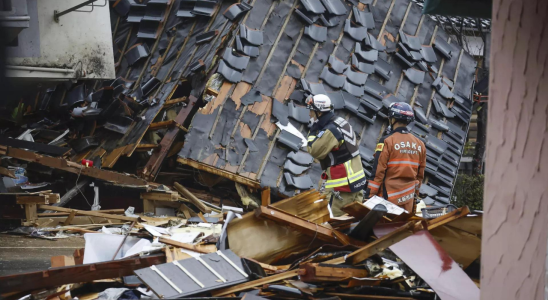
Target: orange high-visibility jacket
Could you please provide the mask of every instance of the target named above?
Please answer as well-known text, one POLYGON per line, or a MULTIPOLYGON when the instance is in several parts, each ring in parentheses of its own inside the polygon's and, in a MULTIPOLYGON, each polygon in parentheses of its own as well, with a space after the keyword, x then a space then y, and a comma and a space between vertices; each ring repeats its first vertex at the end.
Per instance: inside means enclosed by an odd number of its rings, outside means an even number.
POLYGON ((375 160, 372 172, 372 177, 367 184, 370 191, 369 197, 376 195, 380 196, 397 205, 404 206, 414 199, 418 193, 424 176, 424 172, 426 165, 426 148, 423 142, 418 138, 409 132, 406 127, 400 127, 380 139, 377 145, 375 153, 375 160))

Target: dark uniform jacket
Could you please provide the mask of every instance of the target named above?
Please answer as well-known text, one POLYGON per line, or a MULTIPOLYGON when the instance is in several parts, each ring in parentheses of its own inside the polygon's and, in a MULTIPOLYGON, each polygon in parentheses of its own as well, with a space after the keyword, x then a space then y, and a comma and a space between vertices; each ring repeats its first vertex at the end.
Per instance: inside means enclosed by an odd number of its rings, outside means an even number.
POLYGON ((311 128, 308 138, 308 152, 315 158, 319 160, 322 167, 326 172, 327 178, 324 188, 342 192, 358 192, 366 188, 367 182, 361 161, 359 150, 355 133, 350 125, 345 119, 335 116, 333 112, 330 112, 321 116, 316 124, 311 128))

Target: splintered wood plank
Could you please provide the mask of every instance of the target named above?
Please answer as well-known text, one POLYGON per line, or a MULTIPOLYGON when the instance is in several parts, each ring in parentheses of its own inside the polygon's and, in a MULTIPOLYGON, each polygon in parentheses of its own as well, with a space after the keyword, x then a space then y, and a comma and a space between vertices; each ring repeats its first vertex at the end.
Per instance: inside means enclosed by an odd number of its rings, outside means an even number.
POLYGON ((214 112, 217 108, 223 104, 225 99, 229 93, 231 89, 233 84, 230 83, 225 81, 222 85, 218 95, 215 99, 207 104, 202 108, 199 111, 200 113, 205 114, 210 114, 214 112))
POLYGON ((236 109, 237 111, 240 107, 241 103, 241 97, 245 95, 250 90, 252 86, 248 83, 242 81, 237 84, 235 89, 232 94, 231 97, 236 104, 236 109))
POLYGON ((230 287, 211 292, 213 297, 217 297, 224 296, 256 287, 261 287, 265 284, 267 284, 298 276, 298 270, 291 270, 293 271, 288 271, 274 275, 247 282, 230 287))
POLYGON ((123 215, 116 215, 101 213, 94 211, 75 210, 68 208, 60 207, 45 205, 39 205, 39 208, 45 210, 52 210, 56 211, 72 213, 74 210, 79 215, 93 216, 98 217, 102 217, 108 219, 112 219, 128 221, 137 221, 138 218, 122 216, 123 215))
POLYGON ((14 174, 14 172, 9 170, 9 169, 2 167, 0 167, 0 175, 1 175, 15 179, 17 177, 14 174))
POLYGON ((113 150, 107 155, 106 155, 102 161, 102 167, 105 168, 112 168, 117 161, 125 150, 127 146, 123 146, 113 150))

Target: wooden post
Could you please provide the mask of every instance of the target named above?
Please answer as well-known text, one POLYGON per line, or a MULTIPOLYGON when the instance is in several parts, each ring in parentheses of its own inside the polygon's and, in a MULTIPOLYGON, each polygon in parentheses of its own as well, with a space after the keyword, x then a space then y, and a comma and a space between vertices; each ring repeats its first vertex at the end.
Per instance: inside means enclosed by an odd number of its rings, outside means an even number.
POLYGON ((174 184, 175 189, 184 196, 202 212, 205 213, 210 213, 212 209, 210 209, 206 206, 193 194, 180 184, 176 182, 174 184))
POLYGON ((548 83, 547 69, 548 53, 546 49, 548 38, 548 3, 544 0, 493 0, 491 41, 488 120, 487 129, 487 140, 481 268, 481 299, 519 299, 536 300, 545 299, 548 222, 548 135, 546 128, 548 121, 547 105, 548 83))
POLYGON ((263 189, 261 193, 261 198, 262 206, 267 206, 271 204, 271 194, 270 187, 266 187, 268 188, 263 189))

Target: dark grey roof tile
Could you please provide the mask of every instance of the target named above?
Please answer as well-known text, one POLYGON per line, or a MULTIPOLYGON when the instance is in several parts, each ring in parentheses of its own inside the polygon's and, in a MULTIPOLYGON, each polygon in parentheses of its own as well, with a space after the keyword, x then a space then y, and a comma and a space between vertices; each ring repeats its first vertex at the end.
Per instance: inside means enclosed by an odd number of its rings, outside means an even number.
POLYGON ((453 97, 453 93, 446 84, 442 81, 442 77, 441 76, 437 78, 436 79, 432 84, 432 85, 437 91, 441 96, 447 99, 452 99, 453 97))
POLYGON ((281 133, 278 138, 278 142, 286 146, 294 151, 299 151, 299 150, 302 146, 303 141, 300 138, 285 130, 282 130, 281 133))
POLYGON ((232 83, 237 83, 241 81, 242 77, 242 73, 237 70, 233 69, 227 64, 222 60, 219 63, 219 64, 217 72, 221 74, 228 81, 232 83))
POLYGON ((364 40, 368 34, 366 28, 361 26, 354 27, 351 23, 353 23, 348 19, 346 19, 344 28, 344 32, 347 34, 353 39, 358 42, 360 42, 364 40))
POLYGON ((378 82, 374 80, 370 79, 368 80, 367 80, 364 86, 364 90, 369 94, 378 99, 381 100, 388 94, 388 91, 385 86, 382 85, 378 82))
POLYGON ((375 28, 375 24, 374 20, 373 15, 371 12, 367 12, 359 10, 356 5, 353 8, 353 16, 356 23, 368 29, 373 29, 375 28))
POLYGON ((355 53, 351 53, 351 58, 352 66, 358 70, 367 74, 373 74, 375 70, 374 63, 362 62, 355 53))
POLYGON ((200 34, 196 36, 196 44, 200 44, 209 42, 213 40, 219 33, 219 31, 217 30, 213 30, 211 31, 205 32, 200 34))
POLYGON ((289 172, 285 172, 287 173, 284 173, 284 177, 288 185, 297 188, 297 189, 306 190, 314 188, 314 183, 313 185, 312 181, 308 175, 298 177, 292 176, 289 172))
POLYGON ((368 74, 361 72, 357 70, 353 70, 353 68, 348 68, 345 73, 347 80, 354 84, 359 86, 363 86, 367 80, 368 74))
POLYGON ((414 68, 410 68, 404 71, 404 72, 409 81, 410 81, 415 84, 418 85, 423 83, 425 75, 425 72, 418 70, 414 68))
POLYGON ((159 35, 159 28, 161 23, 157 21, 143 19, 143 20, 140 21, 138 30, 137 35, 138 38, 153 39, 157 39, 159 35))
POLYGON ((437 57, 433 48, 431 47, 433 46, 426 45, 422 45, 421 48, 421 53, 423 57, 424 61, 434 64, 437 60, 437 57))
POLYGON ((310 118, 309 113, 310 115, 310 110, 305 107, 300 106, 296 105, 295 104, 294 102, 290 102, 288 103, 289 113, 289 117, 301 123, 306 124, 307 124, 310 118))
POLYGON ((298 152, 290 152, 287 156, 288 159, 290 159, 295 163, 300 165, 309 166, 313 163, 314 159, 308 152, 300 151, 296 151, 298 152))
POLYGON ((415 106, 413 107, 415 114, 415 119, 422 123, 422 124, 427 125, 429 124, 428 120, 424 111, 422 108, 415 106))
POLYGON ((236 50, 240 52, 241 53, 254 58, 259 56, 259 48, 255 46, 251 45, 246 42, 241 40, 240 36, 236 36, 235 40, 236 46, 236 50))
POLYGON ((324 26, 328 27, 329 28, 334 27, 340 24, 341 20, 344 17, 333 15, 329 15, 325 13, 321 15, 320 16, 320 20, 324 26))
POLYGON ((436 38, 433 44, 434 45, 434 49, 438 51, 445 59, 449 60, 451 59, 453 54, 452 52, 452 48, 444 39, 437 37, 436 38))
POLYGON ((378 41, 375 37, 368 33, 364 39, 364 43, 366 47, 367 48, 368 48, 380 51, 384 51, 386 50, 386 46, 385 46, 378 41))
POLYGON ((263 44, 263 31, 258 30, 254 30, 249 28, 243 24, 240 24, 240 30, 239 35, 243 41, 244 40, 254 46, 259 46, 263 44))
POLYGON ((224 11, 223 16, 232 21, 236 20, 238 18, 246 12, 252 9, 253 6, 252 6, 245 2, 240 2, 242 3, 235 3, 230 6, 224 11))
POLYGON ((301 2, 306 10, 313 13, 317 14, 321 14, 325 12, 326 11, 325 8, 320 1, 321 0, 301 0, 301 2))
POLYGON ((258 152, 259 150, 252 139, 246 138, 244 138, 244 141, 249 150, 249 152, 258 152))
POLYGON ((323 5, 330 14, 337 15, 337 16, 346 15, 347 11, 346 9, 346 5, 340 0, 321 0, 321 1, 323 5))
POLYGON ((370 62, 375 62, 379 59, 378 56, 378 50, 373 50, 375 49, 369 50, 362 50, 361 43, 357 42, 358 43, 355 43, 354 53, 358 56, 365 61, 370 62))
POLYGON ((288 125, 289 119, 288 121, 289 112, 289 108, 281 102, 273 99, 272 104, 272 113, 271 113, 274 118, 283 125, 288 125))
POLYGON ((392 70, 392 66, 387 62, 384 60, 379 58, 375 63, 375 69, 376 73, 386 80, 389 80, 393 72, 392 70))
POLYGON ((293 162, 292 160, 288 159, 287 159, 284 164, 283 168, 287 171, 294 175, 300 175, 310 168, 309 166, 305 166, 299 165, 293 162))
POLYGON ((242 56, 235 54, 235 53, 232 48, 228 47, 225 50, 223 57, 223 60, 234 69, 242 71, 246 68, 249 62, 250 57, 248 56, 242 56))
POLYGON ((408 49, 411 50, 420 51, 422 46, 421 44, 420 37, 416 36, 409 35, 403 32, 403 30, 400 30, 400 38, 403 44, 410 48, 408 49))
POLYGON ((301 84, 304 90, 307 91, 313 95, 323 94, 327 94, 325 89, 322 83, 313 83, 309 82, 304 79, 301 79, 301 84))
POLYGON ((192 18, 196 17, 195 16, 192 12, 197 1, 198 0, 180 0, 178 10, 176 14, 177 17, 192 18))
POLYGON ((395 56, 400 59, 400 61, 404 63, 405 65, 406 66, 410 68, 413 67, 414 63, 414 62, 409 61, 409 60, 399 53, 395 53, 395 56))
POLYGON ((260 91, 254 88, 251 89, 251 90, 242 97, 241 98, 241 103, 244 105, 250 105, 255 103, 259 103, 263 101, 260 91))
POLYGON ((334 88, 340 88, 343 86, 346 79, 346 76, 337 74, 330 71, 330 67, 329 69, 326 65, 322 71, 320 77, 325 83, 334 88))
POLYGON ((328 62, 332 70, 338 74, 343 74, 346 70, 348 67, 348 65, 346 64, 341 60, 337 58, 333 55, 330 55, 328 62))
POLYGON ((309 25, 311 25, 315 23, 320 17, 322 15, 315 14, 305 10, 304 11, 297 8, 296 10, 295 8, 295 13, 306 23, 309 25))
POLYGON ((327 27, 320 26, 315 24, 306 26, 304 34, 308 36, 313 40, 321 43, 326 41, 327 39, 327 27))
POLYGON ((357 97, 360 97, 364 95, 364 88, 365 87, 356 85, 348 81, 345 81, 343 86, 343 90, 357 97))
POLYGON ((210 17, 212 16, 215 10, 215 6, 218 2, 214 0, 197 0, 195 4, 194 8, 191 13, 195 15, 210 17))
POLYGON ((127 61, 129 66, 131 66, 141 59, 144 58, 148 57, 150 55, 150 51, 148 46, 145 42, 141 44, 137 44, 132 47, 126 52, 125 57, 127 61))

